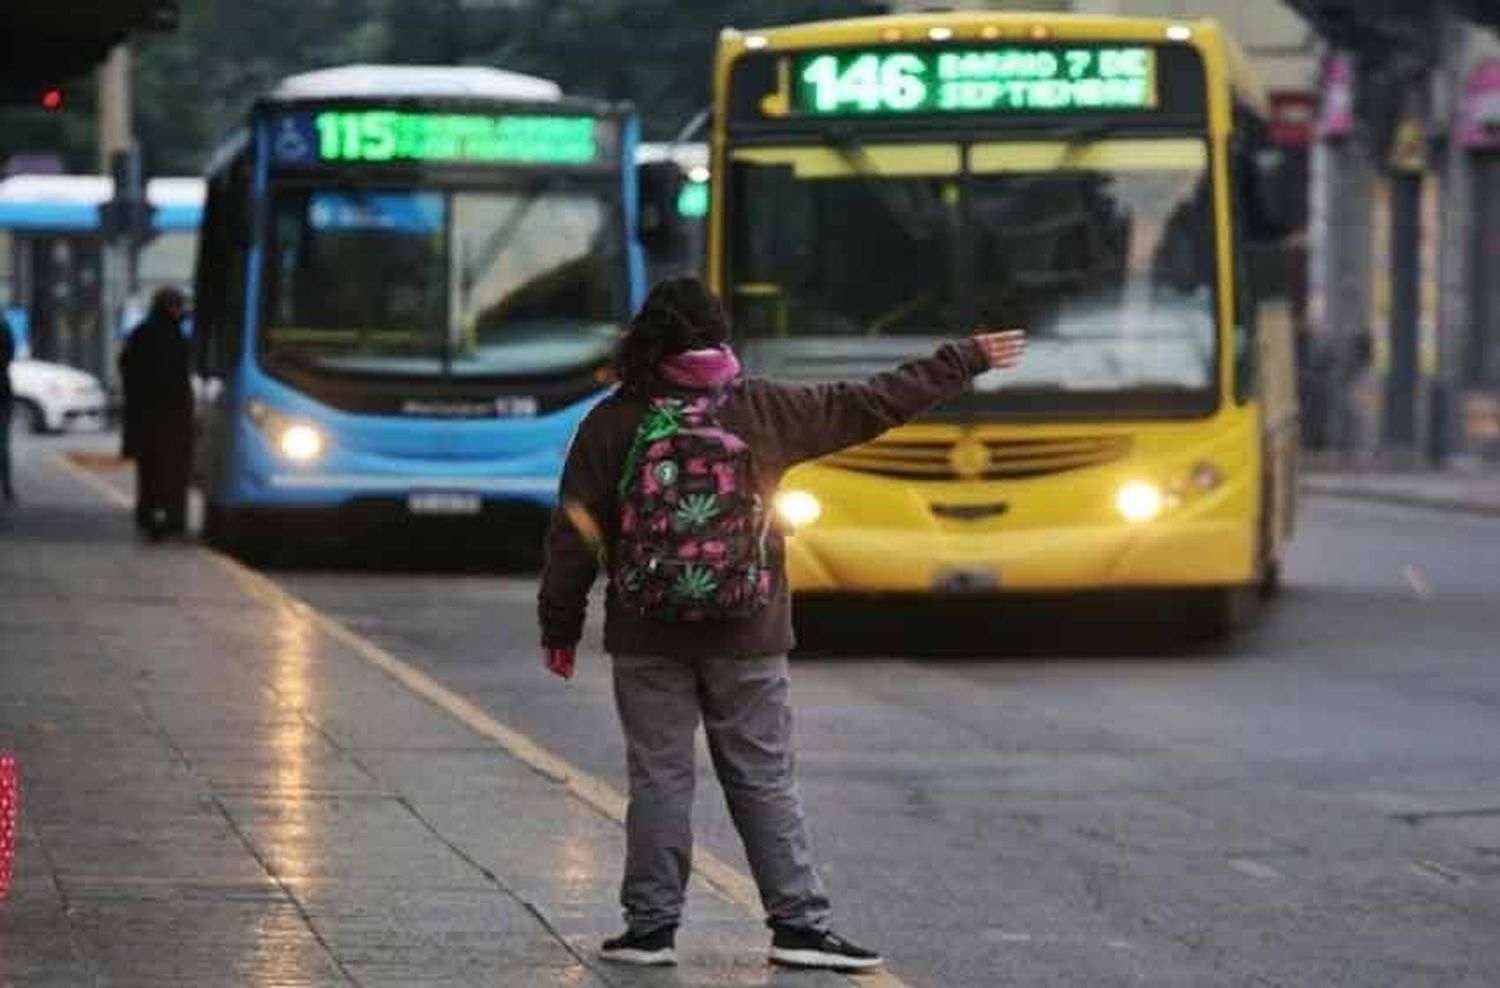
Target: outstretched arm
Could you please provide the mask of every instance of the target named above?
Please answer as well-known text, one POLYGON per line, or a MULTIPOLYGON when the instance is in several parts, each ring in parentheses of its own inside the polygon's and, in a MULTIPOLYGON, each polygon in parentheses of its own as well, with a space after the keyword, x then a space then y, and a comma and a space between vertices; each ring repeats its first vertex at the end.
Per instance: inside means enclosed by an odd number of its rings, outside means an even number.
POLYGON ((967 340, 946 344, 928 357, 914 360, 862 382, 843 382, 810 386, 764 383, 756 397, 757 411, 775 431, 783 451, 784 467, 868 441, 926 411, 934 405, 965 392, 972 378, 989 370, 1012 367, 1024 354, 1025 334, 1018 330, 980 333, 967 340))

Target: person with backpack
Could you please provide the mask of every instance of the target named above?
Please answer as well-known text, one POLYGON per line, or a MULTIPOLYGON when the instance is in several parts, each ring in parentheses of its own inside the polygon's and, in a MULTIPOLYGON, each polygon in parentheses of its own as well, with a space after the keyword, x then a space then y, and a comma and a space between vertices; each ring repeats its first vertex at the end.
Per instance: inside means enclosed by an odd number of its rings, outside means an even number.
POLYGON ((629 782, 626 858, 621 893, 626 931, 601 945, 602 959, 632 964, 671 964, 691 865, 696 729, 703 722, 714 767, 746 852, 772 932, 770 960, 780 965, 852 971, 880 966, 882 958, 830 930, 830 901, 818 873, 794 769, 787 655, 794 643, 782 534, 774 520, 770 500, 781 477, 791 466, 867 441, 966 390, 973 376, 1017 363, 1025 348, 1020 331, 982 333, 861 383, 791 384, 744 377, 729 343, 731 326, 720 302, 698 279, 685 277, 658 283, 630 324, 619 353, 620 386, 584 418, 571 445, 560 484, 560 504, 549 529, 538 606, 546 668, 566 679, 572 676, 590 588, 601 569, 608 570, 604 645, 612 659, 615 701, 625 737, 629 782))

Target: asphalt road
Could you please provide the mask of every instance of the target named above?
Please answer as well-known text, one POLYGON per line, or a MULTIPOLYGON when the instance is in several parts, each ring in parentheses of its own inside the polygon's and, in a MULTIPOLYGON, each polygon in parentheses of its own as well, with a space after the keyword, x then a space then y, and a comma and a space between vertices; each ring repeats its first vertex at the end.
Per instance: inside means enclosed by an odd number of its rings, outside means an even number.
MULTIPOLYGON (((1493 986, 1500 983, 1500 520, 1315 498, 1307 503, 1283 594, 1232 644, 1206 649, 1170 648, 1090 608, 1062 607, 1045 612, 819 613, 824 625, 856 623, 864 636, 841 654, 799 660, 794 668, 801 778, 842 930, 885 950, 897 975, 918 986, 1071 985, 1493 986)), ((341 563, 334 557, 268 571, 276 581, 582 767, 623 789, 623 761, 597 629, 570 685, 541 673, 535 647, 531 577, 389 571, 389 566, 341 563)), ((697 818, 703 841, 732 862, 743 861, 704 761, 697 818)))

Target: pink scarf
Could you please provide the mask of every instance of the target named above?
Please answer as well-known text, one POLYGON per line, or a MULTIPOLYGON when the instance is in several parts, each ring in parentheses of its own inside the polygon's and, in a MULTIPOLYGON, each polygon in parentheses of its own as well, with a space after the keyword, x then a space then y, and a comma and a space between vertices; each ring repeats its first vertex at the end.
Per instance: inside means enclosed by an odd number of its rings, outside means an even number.
POLYGON ((724 386, 739 376, 742 366, 730 346, 725 345, 716 348, 691 350, 670 357, 663 361, 660 368, 663 378, 669 383, 678 387, 694 390, 711 390, 724 386))

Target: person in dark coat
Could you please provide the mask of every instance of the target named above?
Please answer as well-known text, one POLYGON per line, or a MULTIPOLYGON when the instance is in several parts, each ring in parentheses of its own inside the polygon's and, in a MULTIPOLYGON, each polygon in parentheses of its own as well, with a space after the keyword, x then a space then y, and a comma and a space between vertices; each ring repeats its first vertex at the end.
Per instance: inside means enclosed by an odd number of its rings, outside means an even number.
POLYGON ((120 356, 120 369, 124 392, 123 454, 137 462, 137 494, 135 517, 137 528, 153 540, 184 533, 191 450, 193 400, 190 381, 189 345, 180 328, 187 304, 184 294, 175 288, 164 288, 155 293, 148 316, 132 330, 120 356))
POLYGON ((13 396, 9 373, 10 365, 15 355, 15 346, 10 325, 4 317, 0 314, 0 500, 7 504, 15 502, 15 495, 11 470, 10 438, 13 404, 13 396))

